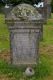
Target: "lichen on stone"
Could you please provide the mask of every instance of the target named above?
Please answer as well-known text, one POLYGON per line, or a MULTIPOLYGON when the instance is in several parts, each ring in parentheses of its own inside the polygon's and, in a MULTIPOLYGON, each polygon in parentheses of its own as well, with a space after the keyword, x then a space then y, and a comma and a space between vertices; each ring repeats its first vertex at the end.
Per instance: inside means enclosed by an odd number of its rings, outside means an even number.
POLYGON ((32 6, 28 4, 22 3, 24 4, 20 4, 18 5, 14 8, 13 8, 12 12, 11 10, 12 15, 13 13, 16 18, 20 18, 22 21, 22 19, 25 20, 32 20, 36 19, 41 18, 41 16, 36 9, 37 8, 35 8, 32 6))

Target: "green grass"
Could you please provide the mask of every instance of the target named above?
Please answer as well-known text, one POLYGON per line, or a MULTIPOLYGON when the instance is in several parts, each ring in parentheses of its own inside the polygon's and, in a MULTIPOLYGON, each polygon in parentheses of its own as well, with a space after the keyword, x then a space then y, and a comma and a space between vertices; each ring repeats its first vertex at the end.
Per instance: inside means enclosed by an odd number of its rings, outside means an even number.
POLYGON ((7 25, 5 23, 4 15, 0 14, 0 50, 7 49, 9 49, 9 33, 7 25))
POLYGON ((53 44, 53 20, 48 20, 46 26, 45 24, 43 30, 43 34, 44 38, 43 36, 43 42, 42 43, 46 45, 50 45, 53 44))
POLYGON ((4 74, 8 76, 9 78, 14 77, 15 79, 15 80, 19 79, 20 80, 20 79, 25 80, 36 80, 34 79, 39 80, 41 79, 42 80, 42 79, 50 74, 49 71, 50 73, 50 69, 49 64, 48 66, 44 57, 41 58, 40 59, 41 63, 38 64, 37 68, 34 68, 35 72, 35 75, 31 77, 26 77, 25 74, 23 74, 25 70, 26 69, 22 67, 18 68, 20 67, 17 68, 16 66, 10 65, 3 61, 0 61, 0 73, 1 75, 4 74))
MULTIPOLYGON (((40 53, 39 63, 40 62, 37 67, 38 68, 34 68, 35 72, 35 75, 31 77, 26 77, 23 73, 25 70, 25 68, 21 67, 23 68, 19 67, 21 68, 18 67, 18 68, 15 66, 11 64, 11 65, 0 59, 0 75, 5 75, 9 78, 11 78, 8 80, 53 80, 53 77, 52 79, 48 79, 48 76, 51 76, 52 78, 53 74, 53 56, 52 52, 53 54, 51 47, 50 46, 53 46, 53 20, 48 20, 47 24, 45 26, 44 24, 44 29, 43 36, 44 34, 43 41, 39 44, 41 44, 40 47, 40 48, 44 50, 40 53), (49 49, 48 48, 49 45, 49 49)), ((5 24, 4 15, 0 14, 0 50, 7 49, 9 49, 9 33, 7 25, 5 24)))

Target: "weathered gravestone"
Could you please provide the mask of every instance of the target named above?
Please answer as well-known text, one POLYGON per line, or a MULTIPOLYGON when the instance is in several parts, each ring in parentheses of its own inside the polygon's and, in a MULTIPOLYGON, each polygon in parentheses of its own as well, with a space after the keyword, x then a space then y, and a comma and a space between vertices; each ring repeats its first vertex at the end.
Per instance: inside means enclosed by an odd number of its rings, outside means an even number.
POLYGON ((39 52, 39 44, 41 32, 41 27, 43 24, 43 19, 40 14, 39 14, 35 8, 30 5, 26 4, 19 4, 19 5, 12 9, 12 11, 8 15, 5 20, 6 20, 6 22, 8 26, 10 33, 10 40, 11 54, 11 60, 12 64, 18 65, 22 65, 20 64, 25 65, 30 65, 37 64, 39 55, 38 50, 39 52))
POLYGON ((46 23, 47 21, 47 19, 51 17, 51 0, 41 0, 42 5, 39 6, 41 7, 37 7, 37 9, 39 12, 39 14, 40 12, 45 20, 46 23))
MULTIPOLYGON (((51 0, 41 0, 42 4, 40 7, 36 7, 37 11, 41 14, 43 15, 41 16, 45 19, 44 20, 45 25, 47 23, 47 19, 51 17, 51 0)), ((43 27, 41 27, 41 34, 42 32, 41 36, 41 40, 43 40, 43 27)))
POLYGON ((47 15, 47 19, 51 17, 51 0, 44 0, 45 2, 46 9, 47 15))

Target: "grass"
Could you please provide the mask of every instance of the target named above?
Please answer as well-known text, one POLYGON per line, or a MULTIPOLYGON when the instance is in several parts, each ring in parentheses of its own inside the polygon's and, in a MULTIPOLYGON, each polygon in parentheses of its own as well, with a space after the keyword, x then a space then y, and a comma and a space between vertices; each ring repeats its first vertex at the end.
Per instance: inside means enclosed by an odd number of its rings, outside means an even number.
POLYGON ((5 23, 4 15, 1 14, 0 17, 0 50, 7 49, 9 49, 9 32, 7 28, 7 25, 5 23))
MULTIPOLYGON (((21 67, 23 68, 19 67, 21 68, 18 68, 15 66, 11 64, 11 65, 7 63, 3 60, 0 59, 0 74, 1 80, 53 80, 53 20, 52 19, 48 20, 48 21, 46 25, 44 25, 44 29, 43 36, 44 34, 43 40, 40 44, 40 54, 39 63, 37 67, 38 68, 34 68, 35 72, 35 75, 31 77, 26 77, 23 73, 25 70, 25 68, 21 67)), ((9 33, 7 25, 5 24, 4 15, 0 14, 0 48, 1 52, 4 48, 4 50, 7 49, 8 51, 9 47, 9 33)))
POLYGON ((40 80, 40 79, 42 80, 44 78, 44 76, 46 77, 46 76, 48 76, 50 73, 49 72, 50 70, 49 66, 47 65, 46 60, 42 57, 40 61, 42 62, 38 64, 37 68, 34 68, 35 71, 35 75, 31 77, 27 77, 25 75, 23 75, 24 70, 25 71, 25 68, 22 68, 20 67, 20 68, 17 68, 16 66, 10 65, 3 61, 0 61, 0 75, 3 75, 4 74, 4 75, 7 75, 7 77, 9 77, 9 78, 13 78, 14 76, 15 80, 19 79, 20 80, 21 79, 21 80, 35 80, 36 79, 36 80, 40 80), (39 78, 41 78, 39 79, 39 78), (48 68, 49 68, 49 69, 48 68), (41 79, 42 78, 42 79, 41 79))

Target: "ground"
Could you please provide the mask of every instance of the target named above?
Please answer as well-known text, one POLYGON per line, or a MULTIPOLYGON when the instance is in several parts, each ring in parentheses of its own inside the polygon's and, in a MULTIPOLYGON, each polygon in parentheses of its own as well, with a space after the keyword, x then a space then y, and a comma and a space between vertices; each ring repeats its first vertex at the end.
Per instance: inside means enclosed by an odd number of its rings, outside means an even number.
POLYGON ((40 52, 39 58, 40 56, 39 60, 39 64, 37 68, 36 70, 35 68, 35 72, 36 72, 34 76, 30 77, 26 77, 23 73, 24 72, 24 68, 18 68, 15 66, 9 64, 10 62, 10 54, 9 39, 9 33, 6 23, 5 25, 4 15, 0 14, 0 80, 53 80, 53 13, 52 16, 49 20, 48 18, 47 24, 44 25, 43 34, 43 41, 40 42, 40 44, 39 49, 40 47, 39 54, 40 52))

